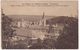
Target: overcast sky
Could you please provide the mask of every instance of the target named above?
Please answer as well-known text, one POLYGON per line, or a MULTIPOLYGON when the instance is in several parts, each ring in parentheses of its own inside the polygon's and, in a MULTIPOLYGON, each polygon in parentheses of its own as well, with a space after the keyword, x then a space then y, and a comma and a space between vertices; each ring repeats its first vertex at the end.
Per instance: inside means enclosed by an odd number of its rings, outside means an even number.
POLYGON ((53 2, 38 2, 38 1, 34 1, 34 2, 32 1, 32 2, 31 1, 29 2, 29 1, 2 1, 2 5, 1 6, 3 10, 3 11, 6 15, 42 15, 44 11, 45 15, 53 15, 53 16, 71 16, 72 13, 72 16, 74 16, 77 15, 77 11, 78 11, 78 2, 77 1, 66 1, 65 3, 64 1, 56 1, 56 2, 53 1, 53 2), (47 5, 44 7, 44 5, 43 6, 41 6, 42 5, 42 3, 44 4, 44 3, 48 3, 49 4, 49 3, 52 3, 54 5, 48 6, 47 5), (36 3, 39 3, 39 5, 35 5, 36 3), (31 4, 33 3, 34 5, 31 4), (26 5, 28 3, 28 5, 26 5), (41 3, 41 4, 40 3, 41 3), (35 6, 34 6, 35 5, 35 6))

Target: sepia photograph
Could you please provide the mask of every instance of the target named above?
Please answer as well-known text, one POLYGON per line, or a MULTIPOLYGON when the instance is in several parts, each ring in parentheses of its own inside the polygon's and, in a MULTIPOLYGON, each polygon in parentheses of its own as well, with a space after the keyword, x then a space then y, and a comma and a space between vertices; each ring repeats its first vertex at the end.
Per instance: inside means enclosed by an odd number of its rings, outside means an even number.
POLYGON ((63 1, 59 0, 61 1, 52 0, 48 1, 50 0, 43 0, 45 1, 41 0, 2 0, 1 3, 1 48, 4 49, 78 49, 78 0, 72 1, 71 0, 67 1, 63 1))

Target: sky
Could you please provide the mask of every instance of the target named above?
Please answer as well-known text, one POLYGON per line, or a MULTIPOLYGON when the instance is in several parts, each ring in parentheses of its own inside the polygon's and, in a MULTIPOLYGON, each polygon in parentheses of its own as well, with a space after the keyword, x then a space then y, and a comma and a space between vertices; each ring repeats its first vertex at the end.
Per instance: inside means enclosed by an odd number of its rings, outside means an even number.
POLYGON ((48 2, 46 1, 46 2, 43 1, 31 1, 31 0, 30 1, 2 1, 2 3, 1 3, 1 7, 3 9, 3 11, 6 15, 42 15, 44 11, 45 15, 51 15, 52 16, 53 15, 53 16, 74 16, 77 15, 78 13, 77 13, 78 12, 78 2, 77 1, 50 1, 48 2), (50 4, 51 6, 48 6, 47 4, 50 4), (45 6, 45 3, 46 3, 46 6, 45 6), (38 3, 37 5, 36 3, 38 3), (51 4, 50 3, 51 3, 51 4))

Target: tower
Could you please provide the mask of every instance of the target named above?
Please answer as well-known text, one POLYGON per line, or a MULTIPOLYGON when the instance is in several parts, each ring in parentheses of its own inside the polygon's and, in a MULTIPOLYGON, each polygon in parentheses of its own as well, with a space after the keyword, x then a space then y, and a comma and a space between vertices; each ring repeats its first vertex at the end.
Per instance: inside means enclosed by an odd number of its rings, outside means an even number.
POLYGON ((46 25, 46 21, 44 12, 43 11, 42 22, 42 26, 45 27, 46 25))

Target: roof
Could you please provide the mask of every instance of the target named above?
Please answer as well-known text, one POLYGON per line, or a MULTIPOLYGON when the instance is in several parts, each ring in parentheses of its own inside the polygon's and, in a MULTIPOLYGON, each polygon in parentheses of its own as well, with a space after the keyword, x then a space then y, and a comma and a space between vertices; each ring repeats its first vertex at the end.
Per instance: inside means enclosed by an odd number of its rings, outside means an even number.
POLYGON ((31 36, 32 33, 31 30, 23 28, 16 28, 16 32, 14 32, 18 35, 27 36, 31 36))
POLYGON ((43 39, 45 35, 45 32, 41 32, 40 30, 35 30, 24 28, 17 28, 16 30, 16 34, 20 36, 20 35, 24 37, 28 37, 27 36, 34 38, 39 38, 43 39))

